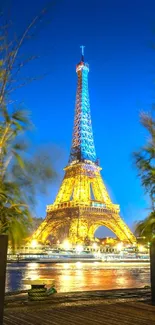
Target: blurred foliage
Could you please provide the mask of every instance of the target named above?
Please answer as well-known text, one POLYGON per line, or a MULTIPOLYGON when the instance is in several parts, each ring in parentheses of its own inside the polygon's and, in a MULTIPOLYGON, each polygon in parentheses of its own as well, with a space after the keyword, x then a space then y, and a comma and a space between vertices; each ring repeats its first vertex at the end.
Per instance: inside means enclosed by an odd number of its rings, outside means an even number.
MULTIPOLYGON (((140 237, 145 237, 146 241, 151 241, 153 235, 155 224, 155 121, 154 114, 145 113, 141 113, 140 120, 143 127, 144 127, 148 134, 145 145, 141 147, 139 151, 133 153, 134 163, 137 169, 138 173, 138 177, 140 178, 142 186, 144 189, 146 194, 149 196, 151 204, 151 213, 144 220, 137 223, 136 226, 135 234, 140 237)), ((154 113, 154 108, 152 112, 154 113)))
POLYGON ((138 222, 136 225, 136 227, 135 234, 140 237, 140 242, 146 243, 151 242, 152 239, 154 235, 155 219, 155 211, 154 211, 150 213, 148 217, 143 220, 138 222))
MULTIPOLYGON (((17 37, 13 38, 12 27, 9 23, 4 25, 3 20, 0 25, 0 233, 9 235, 9 239, 13 247, 20 244, 21 240, 25 238, 28 234, 32 220, 31 212, 36 203, 37 196, 41 193, 45 194, 49 184, 52 182, 56 175, 53 165, 53 158, 48 151, 42 148, 37 148, 35 152, 27 142, 27 135, 32 127, 29 112, 25 111, 20 105, 14 104, 17 102, 12 95, 15 90, 29 82, 36 79, 36 77, 28 79, 27 75, 21 83, 20 78, 20 72, 23 67, 36 58, 36 55, 22 59, 24 54, 20 53, 23 43, 30 38, 30 30, 35 29, 37 23, 41 21, 42 16, 46 13, 45 9, 33 19, 23 33, 21 37, 17 37), (12 108, 13 104, 16 107, 12 108)), ((1 15, 0 19, 4 20, 1 15)))
POLYGON ((31 221, 31 208, 35 205, 36 201, 37 195, 41 193, 45 193, 48 186, 56 176, 53 166, 52 157, 43 148, 38 148, 36 152, 30 153, 28 145, 24 140, 24 133, 30 124, 28 114, 21 109, 16 111, 12 114, 8 114, 7 110, 3 111, 3 119, 0 124, 0 229, 1 233, 8 233, 13 245, 17 242, 19 247, 20 238, 24 238, 27 234, 28 228, 31 221), (22 132, 22 142, 20 138, 22 132))

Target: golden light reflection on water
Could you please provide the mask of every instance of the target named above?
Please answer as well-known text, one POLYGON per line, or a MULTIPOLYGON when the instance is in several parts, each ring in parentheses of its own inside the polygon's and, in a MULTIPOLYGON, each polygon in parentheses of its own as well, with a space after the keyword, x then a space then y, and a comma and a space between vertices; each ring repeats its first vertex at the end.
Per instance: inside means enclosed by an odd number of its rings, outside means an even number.
POLYGON ((66 263, 62 265, 64 269, 67 269, 65 270, 69 269, 69 263, 66 263))
MULTIPOLYGON (((36 263, 32 262, 34 263, 27 263, 25 266, 25 277, 23 277, 23 281, 26 278, 30 278, 31 280, 35 280, 41 277, 40 269, 38 263, 36 263)), ((30 285, 23 284, 23 288, 24 290, 26 289, 30 289, 30 285)))
POLYGON ((38 263, 31 262, 33 263, 28 263, 27 266, 28 269, 32 270, 35 269, 33 270, 38 269, 38 263))
POLYGON ((81 269, 83 268, 83 266, 81 262, 76 262, 75 264, 76 268, 81 269))
POLYGON ((128 263, 128 264, 96 262, 94 263, 89 263, 77 262, 75 263, 60 263, 54 264, 50 263, 46 264, 32 263, 22 263, 22 265, 16 264, 12 265, 10 264, 7 269, 7 276, 6 287, 7 291, 16 290, 27 289, 30 287, 23 284, 22 280, 25 278, 44 278, 55 279, 56 287, 58 292, 84 291, 89 290, 95 290, 114 289, 119 288, 142 287, 149 284, 149 264, 138 264, 128 263))

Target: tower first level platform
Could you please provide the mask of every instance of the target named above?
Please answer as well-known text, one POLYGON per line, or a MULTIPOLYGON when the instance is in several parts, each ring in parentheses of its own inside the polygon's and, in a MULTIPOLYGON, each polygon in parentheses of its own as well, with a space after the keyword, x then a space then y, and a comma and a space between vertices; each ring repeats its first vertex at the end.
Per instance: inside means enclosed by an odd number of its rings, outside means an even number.
POLYGON ((45 243, 49 235, 52 234, 57 240, 61 241, 67 238, 74 244, 78 242, 85 243, 88 241, 93 241, 96 229, 100 226, 104 226, 108 228, 122 241, 128 243, 135 243, 135 237, 125 223, 119 216, 119 206, 112 203, 100 174, 100 168, 92 162, 79 162, 71 165, 65 168, 65 175, 54 204, 47 207, 47 217, 38 229, 34 235, 33 238, 45 243))
POLYGON ((89 65, 84 62, 84 47, 82 47, 82 54, 81 61, 76 65, 77 81, 77 86, 75 110, 72 144, 68 164, 65 170, 65 175, 53 205, 47 206, 47 215, 44 221, 33 235, 33 238, 44 243, 51 234, 55 239, 60 241, 66 237, 73 243, 89 241, 93 240, 96 229, 100 226, 105 226, 114 232, 117 237, 122 241, 128 243, 135 243, 136 240, 133 234, 119 215, 119 206, 112 203, 105 186, 100 173, 101 168, 98 165, 94 143, 91 119, 88 85, 88 81, 89 65))

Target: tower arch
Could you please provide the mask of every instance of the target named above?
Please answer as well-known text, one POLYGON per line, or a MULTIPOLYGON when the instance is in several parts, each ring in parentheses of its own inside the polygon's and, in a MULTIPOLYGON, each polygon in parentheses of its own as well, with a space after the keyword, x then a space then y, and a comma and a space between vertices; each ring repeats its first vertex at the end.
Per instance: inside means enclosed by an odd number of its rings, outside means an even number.
POLYGON ((128 242, 128 238, 125 237, 127 236, 124 236, 123 230, 120 229, 120 227, 118 227, 116 223, 115 223, 111 220, 108 221, 108 222, 103 219, 103 220, 96 221, 92 224, 90 226, 88 232, 88 237, 90 241, 93 241, 95 236, 94 236, 97 229, 101 226, 103 226, 110 230, 119 240, 124 242, 128 242))

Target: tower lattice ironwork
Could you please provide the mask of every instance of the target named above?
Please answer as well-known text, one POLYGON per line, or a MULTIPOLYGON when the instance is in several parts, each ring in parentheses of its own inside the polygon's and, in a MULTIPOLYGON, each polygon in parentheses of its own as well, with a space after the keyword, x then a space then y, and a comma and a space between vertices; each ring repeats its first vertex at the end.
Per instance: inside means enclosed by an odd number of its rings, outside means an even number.
POLYGON ((94 233, 99 226, 105 226, 115 233, 115 234, 122 242, 133 243, 137 241, 134 236, 119 214, 119 205, 113 204, 110 198, 101 176, 95 150, 91 119, 89 98, 88 85, 88 79, 89 65, 84 62, 84 48, 82 45, 82 55, 81 60, 76 67, 77 77, 78 75, 74 123, 72 143, 68 165, 64 168, 65 174, 61 185, 55 200, 53 204, 47 206, 47 215, 45 219, 33 235, 33 238, 44 243, 50 234, 60 241, 66 237, 73 243, 91 241, 94 239, 94 233))

